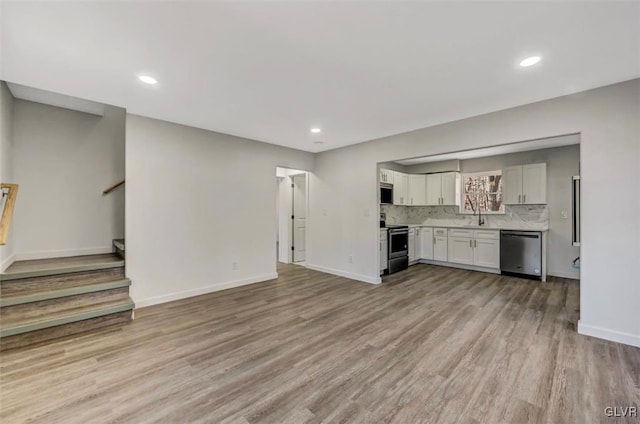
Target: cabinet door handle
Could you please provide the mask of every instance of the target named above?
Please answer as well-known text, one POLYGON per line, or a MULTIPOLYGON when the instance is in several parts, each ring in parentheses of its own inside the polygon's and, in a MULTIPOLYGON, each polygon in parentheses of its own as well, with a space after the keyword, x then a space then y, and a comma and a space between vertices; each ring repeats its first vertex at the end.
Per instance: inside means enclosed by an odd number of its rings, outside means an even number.
POLYGON ((526 194, 524 194, 523 197, 523 203, 526 203, 526 194))
POLYGON ((522 197, 519 193, 518 198, 518 203, 522 203, 521 198, 522 197))
POLYGON ((472 240, 470 240, 470 248, 472 248, 473 247, 472 242, 472 240))
POLYGON ((474 240, 474 248, 477 248, 477 240, 474 240))

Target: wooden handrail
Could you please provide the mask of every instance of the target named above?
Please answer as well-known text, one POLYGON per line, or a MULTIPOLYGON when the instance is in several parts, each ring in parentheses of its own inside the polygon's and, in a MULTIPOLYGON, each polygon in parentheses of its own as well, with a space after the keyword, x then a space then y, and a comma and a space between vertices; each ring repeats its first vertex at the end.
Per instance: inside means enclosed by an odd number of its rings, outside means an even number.
POLYGON ((4 197, 4 188, 9 189, 7 196, 6 204, 5 204, 0 221, 0 245, 5 245, 11 223, 16 200, 18 189, 19 188, 18 184, 0 183, 0 188, 3 192, 4 197))
POLYGON ((109 193, 113 191, 120 186, 126 183, 124 179, 114 184, 103 191, 103 195, 109 194, 109 193))

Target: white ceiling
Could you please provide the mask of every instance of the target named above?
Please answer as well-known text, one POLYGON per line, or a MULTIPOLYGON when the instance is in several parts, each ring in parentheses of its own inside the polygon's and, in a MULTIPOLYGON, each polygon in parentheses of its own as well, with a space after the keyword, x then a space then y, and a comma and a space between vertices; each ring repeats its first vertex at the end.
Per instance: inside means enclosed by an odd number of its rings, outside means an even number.
POLYGON ((455 160, 462 160, 500 155, 552 148, 580 144, 580 134, 570 134, 566 135, 513 143, 482 148, 428 156, 395 161, 397 163, 404 166, 426 163, 455 160))
POLYGON ((2 62, 0 76, 8 81, 127 108, 128 112, 310 151, 320 151, 640 77, 640 3, 586 2, 326 2, 322 1, 278 2, 19 2, 3 1, 1 16, 2 62), (516 63, 533 53, 543 56, 542 63, 531 68, 519 68, 516 63), (135 76, 144 72, 160 80, 156 86, 142 85, 135 76), (324 129, 321 135, 309 134, 314 125, 324 129), (314 145, 314 140, 324 140, 323 146, 314 145))

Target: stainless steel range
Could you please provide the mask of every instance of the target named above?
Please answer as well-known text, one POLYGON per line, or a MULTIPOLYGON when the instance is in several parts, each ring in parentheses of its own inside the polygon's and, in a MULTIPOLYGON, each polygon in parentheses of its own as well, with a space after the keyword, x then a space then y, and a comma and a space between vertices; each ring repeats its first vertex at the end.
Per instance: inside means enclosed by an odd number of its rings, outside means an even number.
POLYGON ((388 231, 388 273, 391 274, 402 270, 408 268, 408 232, 409 234, 408 226, 394 225, 387 225, 388 231))

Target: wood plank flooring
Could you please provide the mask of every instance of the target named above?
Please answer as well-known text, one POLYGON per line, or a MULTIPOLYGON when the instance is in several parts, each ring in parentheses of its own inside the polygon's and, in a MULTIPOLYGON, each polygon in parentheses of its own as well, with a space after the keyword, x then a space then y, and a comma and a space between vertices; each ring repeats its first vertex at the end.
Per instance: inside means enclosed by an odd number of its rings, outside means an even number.
POLYGON ((421 264, 387 278, 381 286, 368 285, 290 265, 278 267, 279 279, 136 310, 136 320, 129 324, 105 328, 92 333, 2 353, 0 365, 0 420, 3 424, 28 422, 45 423, 298 423, 561 423, 638 422, 638 418, 608 419, 603 413, 606 406, 640 406, 640 349, 577 335, 579 284, 566 279, 547 283, 421 264))

